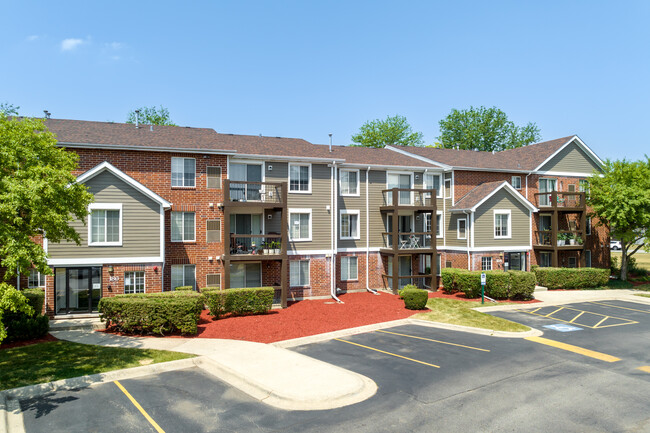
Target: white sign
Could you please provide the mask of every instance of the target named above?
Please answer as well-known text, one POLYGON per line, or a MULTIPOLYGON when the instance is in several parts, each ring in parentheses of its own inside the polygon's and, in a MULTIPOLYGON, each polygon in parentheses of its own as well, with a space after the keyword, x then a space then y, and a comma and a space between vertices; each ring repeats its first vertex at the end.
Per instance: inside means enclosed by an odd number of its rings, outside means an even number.
POLYGON ((101 289, 101 283, 93 283, 93 287, 91 288, 96 289, 101 289))
POLYGON ((481 274, 481 285, 485 285, 486 283, 486 275, 483 271, 481 274))
POLYGON ((110 276, 109 279, 110 282, 115 282, 119 281, 119 277, 117 276, 110 276))

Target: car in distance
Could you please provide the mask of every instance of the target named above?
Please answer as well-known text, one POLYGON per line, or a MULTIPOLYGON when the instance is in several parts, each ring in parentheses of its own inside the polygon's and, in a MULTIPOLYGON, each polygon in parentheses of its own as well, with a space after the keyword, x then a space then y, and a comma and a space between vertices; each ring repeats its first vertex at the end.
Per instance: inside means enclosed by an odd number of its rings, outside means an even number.
POLYGON ((610 243, 610 249, 613 250, 621 250, 621 242, 617 240, 611 240, 610 243))

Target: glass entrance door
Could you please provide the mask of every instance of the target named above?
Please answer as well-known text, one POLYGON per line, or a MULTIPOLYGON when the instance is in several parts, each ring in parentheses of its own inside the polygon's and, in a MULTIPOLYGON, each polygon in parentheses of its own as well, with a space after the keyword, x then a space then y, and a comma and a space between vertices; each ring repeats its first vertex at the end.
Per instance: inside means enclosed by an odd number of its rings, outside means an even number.
POLYGON ((55 290, 56 294, 55 303, 56 314, 82 313, 89 313, 97 310, 98 304, 101 297, 101 288, 102 284, 101 279, 102 272, 101 267, 85 268, 57 268, 55 271, 55 290))

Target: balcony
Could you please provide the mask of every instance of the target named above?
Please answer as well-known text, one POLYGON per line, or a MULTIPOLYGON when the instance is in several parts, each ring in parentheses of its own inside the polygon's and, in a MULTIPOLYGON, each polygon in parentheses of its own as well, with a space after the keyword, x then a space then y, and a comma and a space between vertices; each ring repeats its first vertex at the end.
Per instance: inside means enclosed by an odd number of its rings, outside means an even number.
POLYGON ((277 208, 286 207, 287 199, 287 182, 262 182, 240 181, 224 180, 224 188, 225 206, 250 207, 254 207, 277 208))
POLYGON ((414 189, 394 188, 390 189, 382 190, 383 204, 380 206, 380 210, 393 210, 397 207, 402 208, 406 208, 428 210, 435 209, 436 203, 436 190, 426 189, 414 189))
POLYGON ((566 230, 558 231, 547 230, 543 231, 534 231, 534 248, 542 250, 582 250, 584 247, 584 234, 582 231, 572 230, 566 230))
POLYGON ((230 234, 230 248, 229 256, 230 260, 275 260, 282 259, 286 254, 286 247, 282 241, 282 235, 278 234, 230 234))
POLYGON ((585 192, 558 192, 554 191, 549 193, 534 193, 536 207, 543 211, 555 210, 569 212, 578 212, 586 210, 585 199, 585 192))
MULTIPOLYGON (((408 252, 416 253, 425 251, 429 252, 433 248, 431 240, 433 236, 428 232, 400 232, 398 234, 399 244, 396 246, 398 251, 407 253, 408 252)), ((391 250, 391 253, 395 249, 392 242, 393 234, 389 232, 382 232, 384 243, 383 248, 391 250)))

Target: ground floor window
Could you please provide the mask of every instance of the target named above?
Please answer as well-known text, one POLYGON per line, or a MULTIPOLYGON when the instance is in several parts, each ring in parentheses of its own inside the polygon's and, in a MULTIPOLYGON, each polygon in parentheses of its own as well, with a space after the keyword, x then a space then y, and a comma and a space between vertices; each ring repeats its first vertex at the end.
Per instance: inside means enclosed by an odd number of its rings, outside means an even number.
POLYGON ((577 267, 577 262, 576 257, 569 257, 568 260, 568 266, 569 268, 573 268, 577 267))
POLYGON ((145 271, 133 271, 131 272, 124 272, 124 294, 141 293, 145 292, 145 271))
POLYGON ((171 287, 173 291, 177 287, 186 286, 190 286, 196 289, 195 272, 195 265, 171 265, 171 287))
POLYGON ((358 280, 358 257, 352 256, 347 257, 341 257, 341 280, 344 281, 354 280, 358 280))
POLYGON ((290 285, 293 287, 304 287, 310 285, 310 278, 309 274, 310 268, 310 260, 295 260, 290 262, 290 285))
POLYGON ((540 252, 540 261, 539 266, 542 267, 551 267, 551 253, 547 252, 540 252))
POLYGON ((586 250, 585 253, 585 266, 588 267, 592 267, 592 255, 590 250, 586 250))
POLYGON ((31 288, 41 287, 45 287, 45 274, 42 274, 36 270, 31 268, 28 280, 28 287, 31 288))
POLYGON ((230 269, 230 288, 244 288, 261 287, 262 283, 261 271, 261 263, 257 262, 255 263, 241 263, 231 264, 230 269))
POLYGON ((484 271, 491 271, 492 269, 492 257, 482 257, 481 260, 481 270, 484 271))

